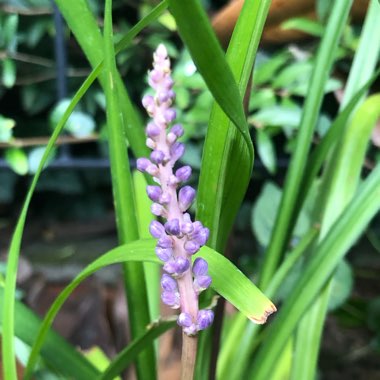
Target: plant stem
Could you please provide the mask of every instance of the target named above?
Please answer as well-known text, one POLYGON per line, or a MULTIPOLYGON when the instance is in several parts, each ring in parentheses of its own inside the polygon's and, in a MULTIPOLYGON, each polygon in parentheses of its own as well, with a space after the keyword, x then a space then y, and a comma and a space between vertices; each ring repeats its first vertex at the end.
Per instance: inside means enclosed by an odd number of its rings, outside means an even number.
POLYGON ((181 360, 182 364, 181 376, 181 380, 193 380, 194 376, 195 364, 196 359, 197 349, 198 336, 189 336, 183 332, 182 337, 182 356, 181 360))

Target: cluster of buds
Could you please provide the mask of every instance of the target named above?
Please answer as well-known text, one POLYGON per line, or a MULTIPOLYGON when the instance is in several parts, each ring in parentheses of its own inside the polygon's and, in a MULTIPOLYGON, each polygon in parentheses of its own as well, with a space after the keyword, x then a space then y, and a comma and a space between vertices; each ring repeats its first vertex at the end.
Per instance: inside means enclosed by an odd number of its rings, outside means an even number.
POLYGON ((157 239, 156 254, 163 263, 164 273, 161 280, 162 293, 161 298, 165 304, 175 309, 180 309, 178 323, 186 334, 193 335, 211 325, 214 317, 212 310, 208 309, 199 310, 198 301, 199 294, 211 285, 211 278, 208 274, 208 264, 204 259, 197 257, 192 264, 192 256, 206 243, 210 231, 198 221, 192 222, 190 215, 187 211, 194 200, 196 192, 191 186, 183 186, 178 190, 179 186, 190 178, 192 171, 190 166, 184 166, 174 169, 176 162, 183 156, 185 149, 184 144, 176 140, 184 134, 183 127, 179 124, 173 124, 176 117, 176 112, 172 105, 175 97, 171 75, 170 62, 165 46, 160 44, 154 54, 153 69, 149 73, 149 84, 155 91, 154 95, 145 95, 142 101, 144 107, 152 120, 146 127, 147 145, 152 151, 150 158, 138 158, 137 163, 138 170, 150 174, 157 185, 147 187, 147 193, 150 199, 154 202, 151 207, 152 213, 166 221, 164 224, 154 219, 150 225, 150 234, 157 239))

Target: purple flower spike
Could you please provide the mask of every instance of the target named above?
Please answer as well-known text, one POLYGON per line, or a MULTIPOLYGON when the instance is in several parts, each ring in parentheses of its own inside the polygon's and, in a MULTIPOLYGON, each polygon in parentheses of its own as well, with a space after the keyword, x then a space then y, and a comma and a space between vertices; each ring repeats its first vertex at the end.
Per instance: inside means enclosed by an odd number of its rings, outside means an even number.
POLYGON ((172 292, 177 290, 177 281, 170 276, 171 275, 163 274, 161 280, 161 286, 163 290, 168 291, 172 291, 172 292))
POLYGON ((159 222, 155 220, 151 221, 149 229, 149 230, 151 234, 154 238, 160 238, 164 233, 165 235, 165 229, 163 225, 159 222))
POLYGON ((196 193, 194 189, 190 186, 186 186, 182 188, 181 188, 178 195, 179 205, 181 211, 186 211, 191 205, 195 197, 196 193))
POLYGON ((179 326, 186 327, 190 327, 193 323, 192 319, 190 314, 188 313, 182 312, 178 317, 178 318, 177 322, 179 326))
POLYGON ((152 151, 149 158, 140 158, 137 162, 138 170, 150 174, 158 185, 152 186, 147 186, 147 194, 152 201, 151 210, 153 214, 163 218, 164 222, 152 221, 149 228, 151 234, 157 241, 155 251, 157 256, 163 263, 164 274, 161 279, 161 299, 167 305, 173 308, 181 308, 177 322, 182 328, 184 333, 191 336, 208 327, 213 322, 213 312, 209 310, 199 310, 198 301, 199 294, 211 285, 207 262, 201 258, 197 258, 191 267, 190 256, 198 252, 201 246, 205 245, 209 235, 209 230, 198 221, 194 222, 186 211, 191 205, 195 197, 195 190, 189 186, 185 186, 178 190, 178 185, 189 180, 192 173, 191 167, 187 165, 173 171, 174 164, 184 155, 185 145, 178 140, 185 134, 183 126, 175 123, 177 112, 173 105, 175 96, 171 74, 170 61, 165 45, 160 44, 153 55, 153 69, 149 72, 148 83, 154 91, 153 95, 145 95, 142 102, 151 119, 146 128, 146 144, 152 151))
POLYGON ((178 179, 178 180, 182 182, 186 182, 190 177, 192 173, 192 170, 190 166, 184 166, 175 171, 175 175, 178 179))
POLYGON ((162 195, 162 189, 158 186, 152 186, 148 185, 146 189, 148 197, 154 202, 158 202, 160 198, 162 195))
POLYGON ((214 314, 212 310, 208 309, 203 309, 198 312, 197 320, 198 328, 199 330, 203 330, 210 326, 212 323, 214 318, 214 314))
POLYGON ((179 220, 177 219, 173 219, 165 223, 165 229, 168 234, 177 236, 179 235, 181 231, 180 229, 179 220))
POLYGON ((195 259, 192 270, 194 275, 197 276, 202 276, 207 274, 208 270, 208 266, 207 262, 203 258, 199 257, 195 259))

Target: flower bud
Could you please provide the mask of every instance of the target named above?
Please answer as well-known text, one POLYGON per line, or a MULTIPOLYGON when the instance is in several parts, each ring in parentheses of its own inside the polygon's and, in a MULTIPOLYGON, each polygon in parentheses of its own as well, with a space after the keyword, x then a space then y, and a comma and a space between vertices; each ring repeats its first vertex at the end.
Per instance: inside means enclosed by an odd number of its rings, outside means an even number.
POLYGON ((180 306, 180 297, 178 293, 178 292, 165 291, 161 293, 161 298, 163 302, 163 303, 169 306, 174 309, 178 309, 180 306))
POLYGON ((174 109, 170 108, 166 110, 165 109, 164 115, 165 121, 168 123, 170 123, 175 120, 176 116, 176 111, 174 109))
POLYGON ((173 248, 173 242, 172 238, 166 235, 162 235, 159 239, 157 243, 157 247, 158 246, 162 248, 173 248))
POLYGON ((207 261, 200 257, 199 257, 194 260, 194 261, 192 269, 194 275, 197 276, 202 276, 207 274, 208 270, 208 265, 207 261))
POLYGON ((159 164, 163 162, 165 155, 161 150, 155 150, 151 153, 150 157, 153 162, 157 164, 159 164))
POLYGON ((184 247, 187 253, 191 255, 192 255, 199 251, 200 246, 195 241, 189 240, 184 245, 184 247))
POLYGON ((165 232, 164 226, 159 222, 155 220, 151 221, 149 229, 149 230, 151 234, 154 238, 160 238, 165 232))
POLYGON ((166 262, 170 260, 173 256, 173 252, 172 248, 162 248, 158 246, 155 249, 156 254, 159 259, 164 262, 166 262))
POLYGON ((200 276, 197 276, 194 280, 193 286, 197 293, 199 293, 209 287, 212 281, 211 277, 208 275, 204 275, 200 276))
POLYGON ((161 128, 154 123, 152 122, 147 125, 146 132, 147 136, 151 138, 159 136, 161 132, 161 128))
POLYGON ((170 149, 171 158, 174 162, 175 161, 182 157, 183 153, 184 155, 185 148, 184 144, 177 142, 173 144, 170 149))
POLYGON ((181 124, 176 124, 174 125, 173 125, 170 131, 172 133, 178 137, 180 137, 184 134, 184 130, 181 124))
POLYGON ((179 235, 181 231, 180 230, 179 220, 175 218, 175 219, 170 220, 166 223, 165 224, 165 229, 168 234, 177 236, 179 235))
POLYGON ((191 316, 189 313, 184 312, 180 314, 179 315, 177 321, 178 325, 184 327, 190 327, 193 323, 191 316))
POLYGON ((161 286, 163 290, 168 291, 173 291, 177 290, 177 281, 170 276, 171 275, 163 274, 161 280, 161 286))
POLYGON ((156 186, 148 185, 146 189, 148 197, 154 202, 158 202, 162 194, 162 189, 158 186, 156 186))
POLYGON ((182 188, 181 188, 178 194, 179 207, 181 211, 186 211, 191 205, 195 197, 196 193, 196 191, 190 186, 186 186, 182 188))
POLYGON ((150 160, 146 158, 139 158, 138 160, 137 158, 136 165, 137 169, 142 172, 146 171, 147 167, 152 164, 151 163, 150 160))
POLYGON ((165 208, 161 205, 157 203, 153 203, 151 206, 151 210, 152 214, 156 215, 157 216, 164 216, 166 213, 165 208))
POLYGON ((212 310, 208 309, 203 309, 198 312, 197 321, 198 328, 199 330, 203 330, 210 326, 212 323, 214 318, 214 314, 212 310))
POLYGON ((176 170, 175 175, 178 179, 179 181, 183 182, 187 181, 190 177, 192 173, 192 170, 190 166, 186 165, 176 170))

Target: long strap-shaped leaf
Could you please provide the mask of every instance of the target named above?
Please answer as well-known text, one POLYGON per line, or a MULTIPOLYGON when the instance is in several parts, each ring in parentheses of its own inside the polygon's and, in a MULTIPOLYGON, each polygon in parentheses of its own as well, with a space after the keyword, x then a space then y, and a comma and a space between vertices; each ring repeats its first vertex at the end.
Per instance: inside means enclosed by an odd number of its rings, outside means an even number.
POLYGON ((289 338, 298 322, 329 278, 338 264, 363 231, 369 222, 380 209, 380 164, 363 183, 357 194, 322 242, 318 246, 313 256, 291 294, 285 301, 278 315, 268 329, 264 344, 256 356, 252 367, 247 377, 257 380, 265 380, 269 378, 274 361, 277 360, 285 344, 289 338))
MULTIPOLYGON (((228 234, 244 195, 249 182, 253 163, 253 159, 242 138, 221 107, 215 103, 212 109, 203 152, 197 208, 199 217, 211 230, 210 246, 218 250, 223 250, 228 234)), ((263 27, 269 7, 271 1, 255 1, 249 0, 245 3, 233 34, 226 57, 237 83, 241 97, 245 94, 263 27)))
MULTIPOLYGON (((116 85, 118 74, 116 66, 113 40, 112 17, 112 0, 106 0, 105 5, 104 28, 104 78, 103 85, 106 97, 108 141, 111 168, 112 184, 118 239, 120 244, 139 239, 138 225, 135 208, 135 196, 125 137, 124 121, 121 116, 123 107, 119 99, 120 90, 116 85)), ((144 333, 146 325, 150 322, 150 317, 144 269, 142 262, 132 262, 123 264, 124 276, 124 281, 127 297, 130 330, 133 340, 144 333)), ((153 345, 148 345, 144 351, 137 357, 136 364, 137 377, 141 380, 156 380, 156 361, 153 345)))
MULTIPOLYGON (((48 333, 44 344, 41 350, 41 355, 46 362, 60 373, 68 378, 72 378, 86 380, 91 380, 95 378, 99 375, 99 371, 79 352, 58 334, 51 330, 48 333)), ((15 306, 15 336, 28 345, 32 345, 36 337, 41 324, 40 318, 26 306, 17 300, 15 306)), ((0 287, 0 310, 4 309, 4 289, 0 287)), ((0 325, 2 328, 2 318, 0 318, 0 325)))
POLYGON ((198 69, 215 99, 224 111, 239 129, 252 156, 252 144, 250 140, 241 97, 233 75, 224 57, 224 54, 216 38, 206 14, 202 8, 198 0, 169 0, 169 8, 175 19, 181 36, 187 47, 198 69))
POLYGON ((336 49, 353 0, 339 0, 334 3, 330 17, 316 57, 307 96, 303 110, 302 117, 296 142, 296 148, 293 154, 286 178, 284 190, 279 210, 271 237, 270 243, 266 252, 260 279, 260 284, 265 288, 268 284, 279 263, 291 231, 296 221, 292 219, 296 202, 300 192, 300 186, 305 167, 313 133, 324 94, 325 84, 328 78, 335 57, 333 53, 336 49))
MULTIPOLYGON (((255 323, 264 323, 268 315, 275 311, 276 309, 269 299, 225 257, 208 247, 203 247, 199 255, 205 258, 209 264, 209 273, 213 280, 212 285, 213 289, 224 297, 255 323)), ((44 320, 35 343, 30 354, 30 362, 34 363, 52 323, 56 315, 65 301, 75 288, 86 278, 98 270, 108 265, 125 262, 131 262, 135 261, 140 262, 146 261, 147 262, 161 263, 155 254, 154 249, 156 242, 153 240, 139 240, 118 247, 106 253, 97 259, 80 272, 72 282, 60 293, 47 313, 44 320)))
MULTIPOLYGON (((70 29, 73 33, 92 67, 95 68, 103 59, 103 39, 95 18, 90 9, 86 0, 55 0, 58 7, 70 29)), ((120 102, 122 105, 122 110, 124 121, 126 124, 125 132, 131 147, 136 157, 148 156, 148 151, 145 145, 145 139, 144 130, 139 117, 134 108, 121 78, 118 74, 115 80, 115 85, 119 92, 120 102)), ((100 83, 104 84, 104 77, 100 75, 100 83)))
MULTIPOLYGON (((101 61, 87 78, 74 96, 67 109, 61 119, 58 123, 49 141, 32 182, 21 211, 10 245, 7 266, 7 270, 4 293, 4 304, 7 306, 2 310, 4 327, 2 345, 4 379, 16 379, 16 373, 13 338, 14 332, 14 306, 17 266, 22 236, 28 208, 33 194, 42 170, 45 165, 55 143, 64 126, 75 107, 91 85, 100 73, 103 66, 101 61)), ((133 28, 125 36, 118 45, 118 52, 122 48, 126 47, 132 40, 146 25, 157 17, 166 7, 165 1, 159 5, 133 28)))

